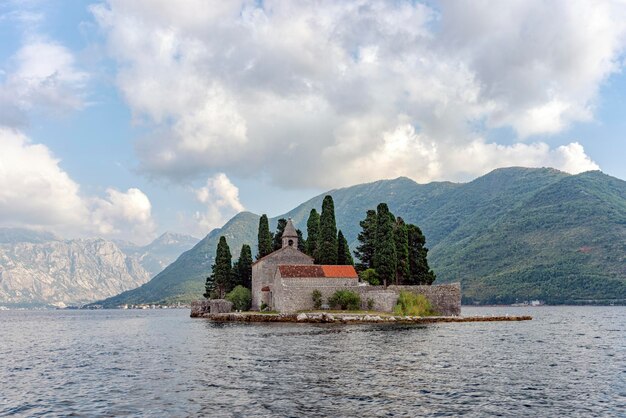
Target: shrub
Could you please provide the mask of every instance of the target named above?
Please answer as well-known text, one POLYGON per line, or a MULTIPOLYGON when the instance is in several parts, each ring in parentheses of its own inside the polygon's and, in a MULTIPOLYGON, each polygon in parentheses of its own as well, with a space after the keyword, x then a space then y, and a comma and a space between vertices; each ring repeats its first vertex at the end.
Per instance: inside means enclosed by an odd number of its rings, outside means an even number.
POLYGON ((351 291, 347 290, 338 290, 329 298, 328 302, 331 307, 339 308, 343 310, 356 310, 360 309, 361 304, 361 300, 359 295, 351 291))
POLYGON ((322 303, 322 295, 320 291, 316 289, 312 292, 312 296, 313 304, 314 309, 321 309, 322 303))
POLYGON ((375 286, 380 285, 380 278, 378 274, 375 269, 371 268, 361 271, 360 276, 361 280, 375 286))
POLYGON ((375 302, 374 301, 372 298, 368 298, 367 301, 367 308, 368 310, 372 310, 374 307, 375 302))
POLYGON ((405 316, 429 316, 436 315, 429 300, 423 295, 405 291, 401 291, 399 295, 398 301, 394 309, 394 314, 405 316))
POLYGON ((260 310, 262 311, 266 311, 264 310, 268 309, 268 305, 267 304, 263 302, 262 304, 261 302, 260 310))
POLYGON ((246 311, 250 309, 252 297, 250 290, 240 285, 238 285, 230 292, 225 296, 225 299, 233 303, 233 307, 235 310, 246 311))

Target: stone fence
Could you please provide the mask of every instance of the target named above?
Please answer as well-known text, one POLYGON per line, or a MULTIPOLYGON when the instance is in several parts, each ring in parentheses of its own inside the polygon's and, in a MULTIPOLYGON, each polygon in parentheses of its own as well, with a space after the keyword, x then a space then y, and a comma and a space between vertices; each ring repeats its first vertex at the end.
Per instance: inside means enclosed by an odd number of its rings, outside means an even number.
POLYGON ((324 278, 320 279, 307 279, 306 285, 294 282, 292 278, 289 286, 283 281, 282 285, 275 286, 277 304, 274 308, 281 312, 294 312, 314 309, 312 295, 313 290, 319 290, 322 295, 322 299, 325 303, 337 290, 347 290, 357 293, 361 297, 362 309, 367 310, 371 304, 371 310, 383 312, 392 312, 397 302, 401 290, 424 295, 430 302, 433 308, 439 315, 448 316, 459 316, 461 311, 461 291, 459 283, 427 286, 390 286, 386 288, 382 286, 355 286, 343 281, 324 278))
POLYGON ((232 311, 233 305, 231 302, 223 299, 214 299, 210 300, 196 300, 191 303, 191 317, 199 317, 205 314, 209 314, 228 313, 232 311))

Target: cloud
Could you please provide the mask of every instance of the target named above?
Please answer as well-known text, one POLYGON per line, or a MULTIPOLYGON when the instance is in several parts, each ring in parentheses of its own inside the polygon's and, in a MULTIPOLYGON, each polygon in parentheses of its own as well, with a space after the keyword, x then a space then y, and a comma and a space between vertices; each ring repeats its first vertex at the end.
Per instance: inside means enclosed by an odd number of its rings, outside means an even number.
POLYGON ((151 214, 151 203, 147 196, 140 190, 136 188, 130 188, 125 193, 112 188, 106 190, 107 198, 92 198, 90 202, 92 206, 92 224, 96 229, 98 234, 106 236, 120 236, 124 235, 133 237, 133 240, 146 241, 154 236, 156 227, 151 214))
POLYGON ((51 230, 63 236, 86 236, 97 235, 106 237, 127 239, 144 242, 154 237, 155 228, 151 213, 151 204, 146 195, 134 187, 123 193, 110 187, 105 198, 82 195, 78 184, 59 166, 60 162, 45 145, 31 143, 25 135, 13 129, 0 127, 0 218, 0 226, 26 227, 51 230))
POLYGON ((193 217, 194 221, 191 232, 196 232, 203 235, 215 228, 220 227, 229 219, 234 215, 245 210, 239 199, 239 190, 224 173, 219 173, 207 179, 206 185, 200 188, 193 190, 196 200, 205 206, 205 212, 196 212, 193 217))
POLYGON ((573 123, 591 121, 601 84, 624 65, 619 62, 626 45, 626 8, 622 2, 526 1, 440 2, 433 6, 410 1, 300 2, 225 2, 218 7, 207 7, 202 3, 176 7, 169 2, 111 0, 91 8, 105 34, 110 55, 118 63, 117 84, 133 112, 134 120, 151 132, 136 143, 141 171, 177 181, 195 179, 217 172, 236 172, 239 176, 266 174, 277 184, 290 187, 333 187, 370 179, 406 175, 425 181, 476 175, 502 165, 543 165, 547 163, 575 172, 596 166, 576 142, 555 148, 532 137, 563 132, 573 123), (509 126, 516 134, 513 144, 486 143, 482 138, 485 130, 509 126), (475 161, 458 162, 463 155, 474 155, 475 161))
POLYGON ((6 71, 4 79, 0 78, 0 125, 12 127, 18 127, 27 124, 29 112, 36 110, 44 110, 49 113, 61 113, 82 108, 84 104, 83 91, 89 75, 77 68, 73 54, 65 47, 55 42, 38 39, 32 39, 21 47, 9 60, 9 67, 6 71))

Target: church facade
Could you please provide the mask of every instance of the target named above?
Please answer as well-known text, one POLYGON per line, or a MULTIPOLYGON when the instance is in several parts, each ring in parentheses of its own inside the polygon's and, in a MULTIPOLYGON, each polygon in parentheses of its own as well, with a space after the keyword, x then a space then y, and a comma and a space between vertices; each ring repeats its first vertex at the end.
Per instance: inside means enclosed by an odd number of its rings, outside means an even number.
POLYGON ((314 289, 320 290, 324 294, 324 290, 341 288, 358 286, 358 276, 353 266, 325 266, 315 265, 313 258, 298 250, 298 234, 290 218, 285 227, 282 237, 282 247, 255 262, 252 267, 252 310, 259 310, 266 307, 272 310, 288 312, 313 308, 311 295, 314 289))

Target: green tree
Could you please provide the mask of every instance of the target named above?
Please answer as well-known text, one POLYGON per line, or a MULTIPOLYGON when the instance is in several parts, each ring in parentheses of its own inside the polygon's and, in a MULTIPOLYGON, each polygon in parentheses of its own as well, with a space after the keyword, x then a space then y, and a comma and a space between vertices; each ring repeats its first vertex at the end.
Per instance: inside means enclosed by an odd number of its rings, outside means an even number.
POLYGON ((409 276, 409 259, 408 236, 408 232, 407 227, 404 221, 400 216, 396 220, 394 231, 394 241, 396 252, 396 267, 395 284, 405 284, 409 276))
POLYGON ((354 265, 354 262, 350 252, 350 249, 348 243, 341 230, 339 230, 338 235, 338 242, 337 265, 354 265))
POLYGON ((237 274, 238 280, 236 284, 250 289, 251 287, 252 265, 253 261, 252 259, 251 248, 248 244, 243 244, 240 252, 240 256, 238 262, 236 263, 237 267, 237 274))
POLYGON ((359 276, 361 280, 361 281, 369 283, 371 285, 377 286, 380 285, 380 279, 375 269, 371 268, 359 272, 359 276))
POLYGON ((392 283, 395 278, 397 261, 394 236, 395 217, 390 212, 386 203, 380 203, 377 207, 377 222, 375 250, 374 267, 385 285, 392 283))
POLYGON ((322 212, 320 218, 320 226, 318 242, 318 246, 315 257, 318 264, 324 264, 333 265, 337 263, 337 253, 338 249, 337 236, 337 230, 334 209, 334 203, 331 195, 324 196, 322 207, 322 212))
POLYGON ((269 223, 267 215, 263 214, 259 220, 258 237, 258 253, 256 258, 259 259, 271 253, 272 251, 272 235, 269 229, 269 223))
POLYGON ((436 277, 435 273, 430 268, 428 264, 427 257, 428 250, 425 246, 425 237, 420 228, 412 224, 407 224, 407 232, 409 255, 409 274, 407 284, 418 285, 430 285, 435 281, 436 277))
MULTIPOLYGON (((202 295, 207 299, 215 299, 219 297, 215 294, 215 277, 213 273, 206 278, 205 285, 205 293, 202 295)), ((212 265, 212 270, 214 270, 216 265, 212 265)))
POLYGON ((275 233, 273 236, 273 242, 272 246, 274 251, 278 250, 282 248, 282 236, 287 223, 287 219, 282 218, 278 220, 277 224, 277 228, 275 233))
POLYGON ((238 285, 231 291, 225 296, 225 299, 233 303, 233 309, 241 311, 247 311, 250 309, 252 297, 250 289, 240 285, 238 285))
POLYGON ((368 210, 366 214, 366 218, 359 223, 362 229, 357 238, 360 244, 356 248, 354 254, 360 262, 356 264, 357 271, 363 271, 374 267, 374 260, 376 237, 377 218, 375 210, 368 210))
POLYGON ((223 298, 226 293, 232 289, 232 256, 228 245, 224 236, 221 236, 219 240, 216 252, 215 264, 213 266, 213 270, 212 274, 213 278, 213 291, 218 298, 223 298))
POLYGON ((307 234, 306 249, 305 253, 310 256, 315 257, 319 236, 320 221, 320 217, 317 211, 313 208, 310 213, 307 223, 307 234))
POLYGON ((299 229, 296 230, 298 239, 298 244, 297 249, 302 252, 306 253, 306 241, 303 237, 303 234, 301 230, 299 229))

